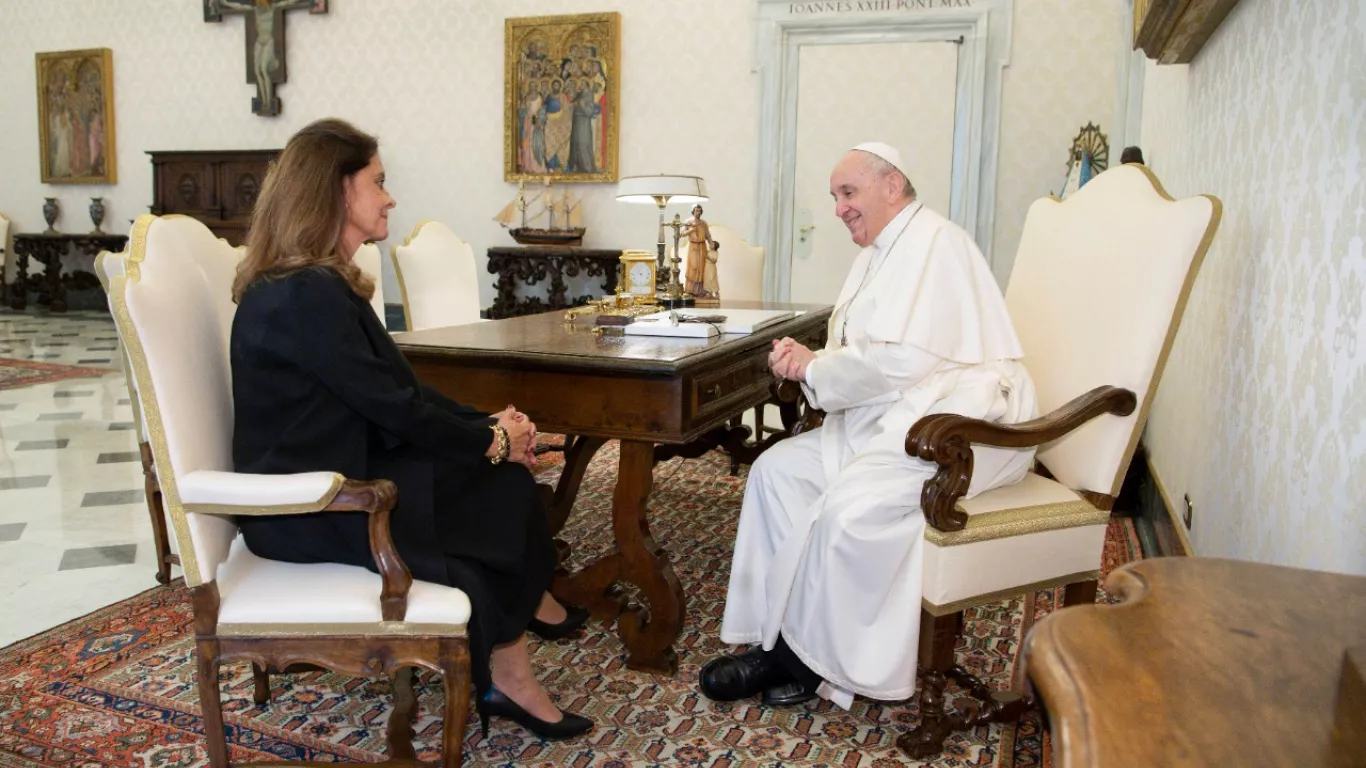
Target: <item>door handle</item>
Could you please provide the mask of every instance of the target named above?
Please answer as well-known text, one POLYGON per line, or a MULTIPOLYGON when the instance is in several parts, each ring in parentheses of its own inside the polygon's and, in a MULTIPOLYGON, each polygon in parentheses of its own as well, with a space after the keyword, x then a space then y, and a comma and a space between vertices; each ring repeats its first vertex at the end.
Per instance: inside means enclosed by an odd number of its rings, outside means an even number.
POLYGON ((815 229, 815 225, 805 226, 799 227, 799 238, 800 242, 807 242, 807 236, 810 231, 815 229))

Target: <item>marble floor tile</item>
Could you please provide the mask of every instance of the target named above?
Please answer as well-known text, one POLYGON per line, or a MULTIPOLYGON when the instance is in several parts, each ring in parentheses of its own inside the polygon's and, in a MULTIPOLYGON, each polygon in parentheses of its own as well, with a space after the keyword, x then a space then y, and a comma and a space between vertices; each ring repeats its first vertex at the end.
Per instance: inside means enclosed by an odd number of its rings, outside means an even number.
POLYGON ((74 312, 55 317, 44 310, 22 314, 0 308, 0 357, 19 359, 39 357, 52 362, 109 369, 105 375, 0 390, 0 646, 4 646, 155 586, 156 558, 143 487, 144 482, 127 385, 120 368, 117 334, 108 313, 74 312))
POLYGON ((61 571, 117 565, 124 565, 136 562, 137 544, 126 545, 118 545, 67 549, 63 555, 57 570, 61 571))

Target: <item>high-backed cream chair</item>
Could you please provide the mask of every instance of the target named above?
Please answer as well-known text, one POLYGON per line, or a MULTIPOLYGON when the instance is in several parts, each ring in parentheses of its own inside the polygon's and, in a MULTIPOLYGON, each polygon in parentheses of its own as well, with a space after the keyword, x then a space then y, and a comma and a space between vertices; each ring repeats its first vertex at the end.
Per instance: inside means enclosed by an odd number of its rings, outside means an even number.
POLYGON ((1065 584, 1064 605, 1094 602, 1109 514, 1141 434, 1194 280, 1221 219, 1221 201, 1209 195, 1173 201, 1146 166, 1126 165, 1099 175, 1064 202, 1049 197, 1035 202, 1029 210, 1005 299, 1035 385, 1042 418, 1016 425, 999 425, 948 414, 926 416, 910 429, 906 442, 908 453, 940 465, 938 475, 925 485, 921 498, 927 521, 920 647, 922 725, 898 740, 903 749, 918 758, 938 752, 948 732, 1017 716, 1023 707, 1018 701, 986 698, 990 691, 952 662, 965 608, 1065 584), (1038 448, 1036 470, 1020 482, 963 500, 972 472, 972 444, 1038 448), (984 700, 977 712, 944 713, 944 678, 953 678, 984 700))
POLYGON ((382 257, 379 247, 373 243, 365 243, 357 251, 353 258, 353 262, 367 275, 373 279, 375 284, 375 291, 371 298, 370 303, 382 326, 387 327, 385 303, 383 288, 381 261, 382 257))
POLYGON ((262 667, 284 668, 304 660, 353 675, 393 675, 396 704, 387 732, 391 759, 412 761, 413 666, 442 673, 446 698, 442 765, 458 767, 469 705, 468 598, 457 588, 414 581, 391 541, 388 521, 398 493, 390 481, 358 482, 325 471, 281 476, 235 474, 231 456, 233 405, 227 344, 232 316, 220 312, 220 299, 232 282, 232 249, 192 218, 142 216, 134 224, 126 272, 111 284, 114 312, 137 382, 165 504, 180 549, 185 578, 193 599, 198 683, 210 764, 216 768, 229 765, 217 673, 222 662, 251 660, 257 668, 258 701, 264 700, 262 667), (255 558, 238 537, 234 516, 326 513, 334 510, 368 513, 371 547, 380 573, 339 564, 295 564, 255 558))
MULTIPOLYGON (((9 289, 7 279, 9 256, 8 236, 10 225, 9 220, 0 214, 0 305, 8 305, 9 289)), ((19 276, 15 275, 18 281, 19 276)))
POLYGON ((422 221, 404 243, 391 246, 391 254, 403 301, 407 331, 479 322, 480 312, 476 268, 472 248, 443 223, 432 221, 422 221))
MULTIPOLYGON (((145 497, 152 529, 157 566, 156 580, 163 585, 169 583, 172 565, 180 565, 178 553, 174 540, 169 537, 161 491, 157 478, 147 429, 135 377, 127 355, 127 346, 120 335, 120 364, 124 374, 135 430, 138 437, 140 455, 144 477, 145 497)), ((113 253, 102 250, 96 257, 94 264, 96 275, 110 300, 111 315, 113 310, 113 302, 109 292, 114 279, 125 274, 126 252, 113 253)))
POLYGON ((762 299, 765 251, 762 246, 750 245, 733 230, 725 225, 710 225, 711 236, 720 246, 717 250, 717 276, 721 299, 758 301, 762 299))
MULTIPOLYGON (((921 611, 919 645, 920 725, 898 739, 899 747, 918 760, 939 753, 948 733, 1017 717, 1025 706, 1019 695, 994 693, 953 660, 965 609, 1048 588, 1065 587, 1064 605, 1094 603, 1110 512, 1144 425, 1195 277, 1221 218, 1221 202, 1211 195, 1173 201, 1146 167, 1127 164, 1101 174, 1064 202, 1052 197, 1034 202, 1029 211, 1005 299, 1036 389, 1041 418, 1006 426, 951 414, 930 414, 911 426, 904 444, 909 455, 940 465, 936 476, 922 487, 921 504, 926 520, 922 604, 903 608, 921 611), (1038 447, 1036 469, 1018 482, 963 500, 973 473, 973 444, 1018 448, 1038 447), (945 679, 953 679, 981 702, 965 711, 945 712, 945 679)), ((819 412, 806 412, 801 425, 808 428, 819 422, 819 412)), ((784 386, 780 392, 793 400, 801 396, 796 387, 784 386)))

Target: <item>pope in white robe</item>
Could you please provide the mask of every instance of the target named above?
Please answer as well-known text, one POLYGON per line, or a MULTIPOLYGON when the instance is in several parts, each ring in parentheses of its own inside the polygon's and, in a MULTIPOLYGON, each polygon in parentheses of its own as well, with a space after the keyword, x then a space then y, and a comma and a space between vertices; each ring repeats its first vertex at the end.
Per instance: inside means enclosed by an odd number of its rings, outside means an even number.
MULTIPOLYGON (((907 455, 903 444, 909 429, 921 416, 946 412, 1011 424, 1037 416, 1033 387, 1001 293, 979 249, 965 230, 917 201, 898 152, 883 143, 862 144, 844 156, 830 177, 837 214, 863 249, 851 267, 830 320, 827 347, 814 352, 788 338, 777 342, 769 359, 775 375, 799 381, 810 404, 827 412, 821 428, 778 443, 752 465, 741 514, 720 639, 730 644, 759 644, 746 653, 713 660, 701 671, 701 690, 713 699, 728 700, 763 692, 766 704, 790 704, 822 695, 847 708, 856 694, 884 700, 906 699, 914 693, 921 600, 924 517, 920 505, 922 487, 938 466, 907 455)), ((976 447, 969 496, 1021 479, 1031 465, 1034 451, 976 447)))

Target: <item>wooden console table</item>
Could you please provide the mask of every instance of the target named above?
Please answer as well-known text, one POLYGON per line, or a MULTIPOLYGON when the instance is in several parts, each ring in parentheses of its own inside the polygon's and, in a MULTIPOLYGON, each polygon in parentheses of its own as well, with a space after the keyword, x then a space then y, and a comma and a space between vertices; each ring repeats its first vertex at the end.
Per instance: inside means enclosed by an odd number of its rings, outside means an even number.
POLYGON ((490 319, 501 319, 562 309, 615 293, 617 285, 617 270, 621 251, 559 246, 528 246, 524 247, 491 247, 488 251, 488 271, 499 276, 495 286, 497 293, 489 314, 490 319), (602 277, 602 291, 569 298, 565 277, 576 277, 581 273, 588 277, 602 277), (517 287, 535 285, 549 276, 548 301, 536 296, 517 296, 517 287))
POLYGON ((674 455, 695 456, 718 444, 748 463, 777 437, 756 446, 745 441, 747 429, 726 427, 732 418, 769 400, 774 381, 766 361, 774 339, 790 336, 816 348, 823 346, 831 306, 723 302, 722 307, 796 309, 805 313, 750 334, 702 338, 596 335, 590 323, 566 324, 557 312, 393 335, 422 381, 458 401, 497 412, 511 402, 533 419, 539 430, 576 436, 566 448, 565 465, 556 488, 547 496, 552 535, 567 523, 589 460, 608 439, 620 439, 620 460, 611 511, 616 550, 571 574, 557 572, 551 591, 562 601, 589 607, 597 619, 617 622, 630 668, 674 674, 678 662, 672 647, 685 618, 684 592, 666 551, 650 534, 647 511, 655 463, 674 455), (629 605, 613 583, 625 582, 638 586, 638 604, 629 605))
POLYGON ((1167 557, 1141 561, 1114 571, 1105 582, 1106 590, 1125 601, 1120 605, 1071 607, 1045 617, 1027 637, 1024 651, 1027 674, 1051 721, 1055 761, 1060 768, 1122 766, 1366 766, 1366 687, 1362 683, 1366 630, 1366 578, 1220 559, 1167 557))
MULTIPOLYGON (((10 305, 13 310, 24 310, 27 304, 27 291, 38 292, 38 304, 48 304, 51 311, 60 313, 67 311, 66 288, 61 275, 61 257, 72 251, 89 256, 94 256, 105 250, 116 252, 123 249, 127 241, 127 235, 109 234, 18 233, 13 236, 13 246, 17 261, 16 280, 10 291, 10 305), (28 275, 30 257, 45 266, 42 274, 28 275)), ((75 288, 98 287, 99 281, 93 274, 82 271, 71 272, 67 279, 75 288)))

